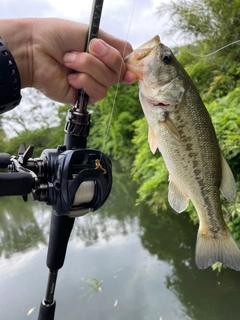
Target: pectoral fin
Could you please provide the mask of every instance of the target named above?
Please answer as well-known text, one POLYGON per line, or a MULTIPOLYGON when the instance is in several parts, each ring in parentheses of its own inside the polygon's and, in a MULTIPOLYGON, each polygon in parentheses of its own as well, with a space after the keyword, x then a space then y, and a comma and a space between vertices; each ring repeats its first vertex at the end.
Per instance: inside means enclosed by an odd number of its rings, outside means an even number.
POLYGON ((234 199, 236 192, 236 186, 235 182, 234 177, 230 168, 228 164, 222 154, 221 155, 222 173, 222 182, 221 180, 220 190, 223 196, 230 202, 232 202, 234 199))
POLYGON ((154 155, 154 153, 155 153, 158 147, 157 145, 157 141, 156 136, 151 127, 149 127, 148 136, 148 140, 150 148, 150 149, 154 155))
POLYGON ((170 118, 166 118, 165 120, 160 123, 165 126, 168 130, 176 139, 180 141, 180 136, 178 130, 170 118))
POLYGON ((171 176, 169 176, 169 180, 168 199, 169 203, 174 210, 179 213, 183 212, 188 206, 189 201, 188 197, 184 194, 174 182, 171 178, 171 176))

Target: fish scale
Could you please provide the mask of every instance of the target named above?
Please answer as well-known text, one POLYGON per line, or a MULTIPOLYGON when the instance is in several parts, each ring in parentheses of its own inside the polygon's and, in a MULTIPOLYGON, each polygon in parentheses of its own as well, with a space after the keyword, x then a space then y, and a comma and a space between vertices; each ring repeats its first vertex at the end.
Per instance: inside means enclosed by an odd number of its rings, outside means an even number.
POLYGON ((223 218, 220 199, 220 190, 228 201, 233 201, 236 191, 235 181, 231 171, 220 150, 214 128, 210 117, 192 81, 184 69, 177 60, 170 49, 160 42, 160 38, 156 36, 131 53, 125 60, 128 69, 137 75, 139 83, 139 95, 141 104, 149 126, 149 140, 150 148, 153 153, 159 149, 169 172, 169 187, 168 200, 173 209, 180 213, 187 208, 190 198, 198 214, 199 220, 199 229, 197 238, 195 258, 198 268, 204 269, 218 261, 236 270, 240 271, 240 251, 223 218))

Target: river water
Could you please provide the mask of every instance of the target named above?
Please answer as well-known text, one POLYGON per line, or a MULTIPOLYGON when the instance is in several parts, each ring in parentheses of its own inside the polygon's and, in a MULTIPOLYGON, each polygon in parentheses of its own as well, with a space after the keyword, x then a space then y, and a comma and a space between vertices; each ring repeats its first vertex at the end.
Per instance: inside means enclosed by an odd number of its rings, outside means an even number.
MULTIPOLYGON (((76 219, 69 244, 64 266, 59 271, 55 296, 57 302, 55 320, 161 320, 211 320, 240 319, 240 273, 225 268, 220 274, 209 269, 202 271, 197 269, 194 262, 194 255, 197 227, 189 223, 188 213, 176 214, 170 210, 154 215, 148 207, 135 207, 136 187, 124 173, 115 172, 113 190, 106 204, 98 211, 76 219)), ((44 296, 47 282, 48 270, 45 263, 46 259, 51 209, 44 204, 34 202, 30 199, 26 204, 19 198, 0 198, 0 320, 12 320, 37 319, 40 302, 44 296)))

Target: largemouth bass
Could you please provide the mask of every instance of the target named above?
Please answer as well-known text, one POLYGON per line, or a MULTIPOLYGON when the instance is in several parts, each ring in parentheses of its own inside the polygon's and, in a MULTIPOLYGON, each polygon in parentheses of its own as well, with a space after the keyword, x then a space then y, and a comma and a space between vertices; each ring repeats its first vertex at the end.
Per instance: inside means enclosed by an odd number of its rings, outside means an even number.
POLYGON ((156 36, 131 53, 125 60, 128 69, 137 75, 139 83, 139 96, 142 107, 149 126, 149 132, 148 139, 151 151, 155 153, 159 149, 169 172, 169 180, 168 201, 172 208, 179 213, 183 211, 188 207, 189 199, 191 200, 198 214, 199 220, 199 228, 197 238, 195 260, 198 268, 204 269, 218 261, 235 270, 240 270, 240 251, 223 218, 220 200, 220 191, 228 201, 233 201, 236 191, 236 187, 233 175, 220 150, 213 125, 209 115, 191 79, 169 48, 160 42, 160 37, 156 36))

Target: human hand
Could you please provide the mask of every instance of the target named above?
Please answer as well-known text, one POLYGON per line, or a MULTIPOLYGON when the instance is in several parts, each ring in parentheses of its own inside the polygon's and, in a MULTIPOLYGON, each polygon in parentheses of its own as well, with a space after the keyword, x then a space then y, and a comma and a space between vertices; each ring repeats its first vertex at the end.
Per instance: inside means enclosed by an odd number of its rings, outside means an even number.
MULTIPOLYGON (((105 97, 107 93, 107 89, 117 82, 122 81, 129 83, 133 82, 136 78, 134 74, 126 70, 125 64, 119 51, 101 39, 93 39, 89 45, 89 54, 84 52, 76 52, 66 53, 63 58, 65 66, 77 71, 68 75, 68 80, 71 87, 72 95, 76 97, 76 89, 83 88, 85 92, 89 95, 89 104, 93 103, 105 97)), ((132 51, 128 43, 127 51, 132 51)), ((116 43, 116 47, 118 47, 120 43, 116 43)))
POLYGON ((108 88, 119 81, 124 81, 129 84, 134 81, 136 77, 127 71, 121 56, 129 54, 132 50, 131 45, 104 32, 99 29, 99 39, 93 39, 90 44, 89 49, 89 54, 84 52, 87 34, 88 26, 84 24, 66 20, 50 18, 28 19, 0 20, 0 26, 1 36, 9 48, 15 59, 20 73, 22 88, 27 87, 33 87, 41 91, 48 97, 59 102, 66 103, 75 104, 77 89, 83 88, 85 92, 89 95, 89 104, 93 103, 103 98, 106 94, 108 88))

